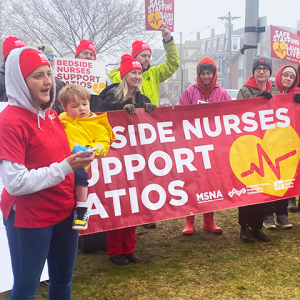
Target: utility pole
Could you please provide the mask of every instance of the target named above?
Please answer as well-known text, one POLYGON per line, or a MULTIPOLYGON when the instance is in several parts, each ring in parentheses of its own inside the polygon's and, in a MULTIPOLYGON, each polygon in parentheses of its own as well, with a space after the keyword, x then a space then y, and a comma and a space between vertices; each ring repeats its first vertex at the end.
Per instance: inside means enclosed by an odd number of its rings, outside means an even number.
POLYGON ((182 40, 182 32, 180 32, 180 95, 182 95, 183 91, 183 75, 182 60, 183 57, 182 56, 183 51, 182 47, 183 49, 182 40))
POLYGON ((258 22, 259 4, 259 0, 246 0, 245 19, 245 46, 246 46, 244 54, 244 75, 243 73, 244 82, 249 78, 252 73, 252 64, 253 60, 257 54, 258 34, 258 22))
POLYGON ((240 18, 242 17, 231 17, 231 13, 230 12, 224 17, 218 17, 218 19, 224 20, 228 21, 229 30, 229 34, 228 38, 229 42, 228 44, 229 48, 229 57, 228 61, 229 71, 229 88, 233 87, 232 86, 232 71, 231 73, 232 65, 232 37, 231 39, 232 33, 232 29, 231 20, 235 20, 240 18))

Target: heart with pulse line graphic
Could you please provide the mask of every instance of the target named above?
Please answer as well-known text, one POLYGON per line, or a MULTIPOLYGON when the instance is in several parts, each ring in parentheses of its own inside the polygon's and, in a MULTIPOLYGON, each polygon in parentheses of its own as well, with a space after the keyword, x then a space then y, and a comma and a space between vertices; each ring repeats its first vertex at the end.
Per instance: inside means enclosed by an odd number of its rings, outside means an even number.
POLYGON ((289 184, 294 177, 298 164, 300 156, 300 140, 298 135, 294 129, 290 126, 283 128, 275 127, 276 128, 266 130, 263 140, 253 135, 245 135, 235 140, 230 149, 230 166, 235 175, 241 182, 247 186, 251 186, 252 189, 259 191, 263 186, 263 193, 281 197, 285 194, 289 187, 289 184))
POLYGON ((284 42, 278 43, 280 42, 274 42, 273 45, 273 49, 277 56, 282 59, 287 55, 287 52, 286 47, 284 42))
POLYGON ((160 16, 160 11, 156 11, 155 13, 149 13, 148 18, 147 17, 149 25, 153 28, 157 30, 158 29, 160 28, 162 24, 162 20, 160 16))
POLYGON ((105 83, 101 82, 102 83, 97 84, 99 83, 94 83, 93 85, 93 89, 96 94, 99 95, 103 90, 106 86, 105 83))

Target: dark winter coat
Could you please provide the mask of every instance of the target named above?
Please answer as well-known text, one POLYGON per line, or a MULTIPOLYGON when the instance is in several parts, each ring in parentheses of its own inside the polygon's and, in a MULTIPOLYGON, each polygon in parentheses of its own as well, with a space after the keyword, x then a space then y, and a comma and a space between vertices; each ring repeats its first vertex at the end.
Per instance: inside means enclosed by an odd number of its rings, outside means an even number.
MULTIPOLYGON (((116 99, 114 95, 114 93, 119 84, 120 83, 116 83, 109 86, 103 90, 100 94, 103 100, 102 105, 101 103, 100 111, 101 111, 122 110, 125 105, 128 104, 132 104, 132 98, 129 98, 122 102, 116 101, 115 102, 116 99)), ((150 99, 144 95, 139 92, 136 93, 136 97, 135 99, 136 103, 135 107, 138 108, 143 108, 143 102, 147 103, 151 103, 150 99)))
MULTIPOLYGON (((262 91, 257 85, 255 82, 254 77, 252 74, 245 84, 239 91, 237 97, 237 99, 241 99, 257 97, 262 91)), ((275 86, 269 81, 267 83, 267 91, 271 93, 272 95, 279 94, 280 94, 275 86)))
POLYGON ((0 69, 0 102, 7 102, 8 100, 6 95, 5 82, 5 66, 3 63, 3 65, 0 69))

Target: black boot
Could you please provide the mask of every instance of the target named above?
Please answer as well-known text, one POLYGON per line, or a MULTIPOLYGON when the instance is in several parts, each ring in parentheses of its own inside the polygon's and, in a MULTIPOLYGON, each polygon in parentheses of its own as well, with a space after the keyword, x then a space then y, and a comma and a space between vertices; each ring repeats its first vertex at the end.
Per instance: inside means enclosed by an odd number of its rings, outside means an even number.
POLYGON ((293 198, 288 198, 288 204, 287 211, 290 212, 297 212, 298 209, 296 205, 296 201, 295 197, 291 197, 293 198))
POLYGON ((260 241, 264 242, 268 242, 270 241, 270 237, 261 231, 261 229, 253 228, 249 229, 251 230, 252 236, 260 241))
POLYGON ((253 237, 251 232, 248 226, 246 225, 241 225, 240 238, 242 242, 249 243, 254 243, 255 241, 254 237, 253 237))
POLYGON ((116 255, 110 258, 111 261, 117 265, 126 265, 130 263, 130 261, 126 258, 124 254, 120 254, 116 255))
POLYGON ((156 228, 156 223, 150 223, 148 224, 143 224, 143 226, 147 229, 152 229, 156 228))

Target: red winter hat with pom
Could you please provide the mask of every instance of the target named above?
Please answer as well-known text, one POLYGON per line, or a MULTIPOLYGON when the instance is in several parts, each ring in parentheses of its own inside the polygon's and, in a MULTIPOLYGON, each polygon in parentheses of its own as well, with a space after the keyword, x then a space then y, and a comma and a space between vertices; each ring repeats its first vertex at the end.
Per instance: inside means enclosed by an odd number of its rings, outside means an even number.
POLYGON ((12 36, 8 36, 3 43, 3 47, 2 50, 4 59, 8 56, 11 51, 12 50, 16 48, 21 48, 26 46, 24 42, 16 37, 12 36))
POLYGON ((21 53, 19 61, 20 67, 21 72, 24 79, 37 68, 43 65, 48 65, 50 68, 50 64, 46 56, 41 52, 36 50, 28 49, 26 50, 25 50, 21 53))
POLYGON ((127 73, 131 71, 132 70, 137 69, 143 71, 140 62, 136 60, 131 56, 127 54, 125 54, 121 57, 120 74, 121 78, 127 73))
POLYGON ((76 49, 75 55, 75 59, 77 55, 82 51, 86 49, 90 50, 94 52, 96 58, 97 53, 96 49, 94 45, 91 41, 84 39, 80 41, 80 43, 76 49))

